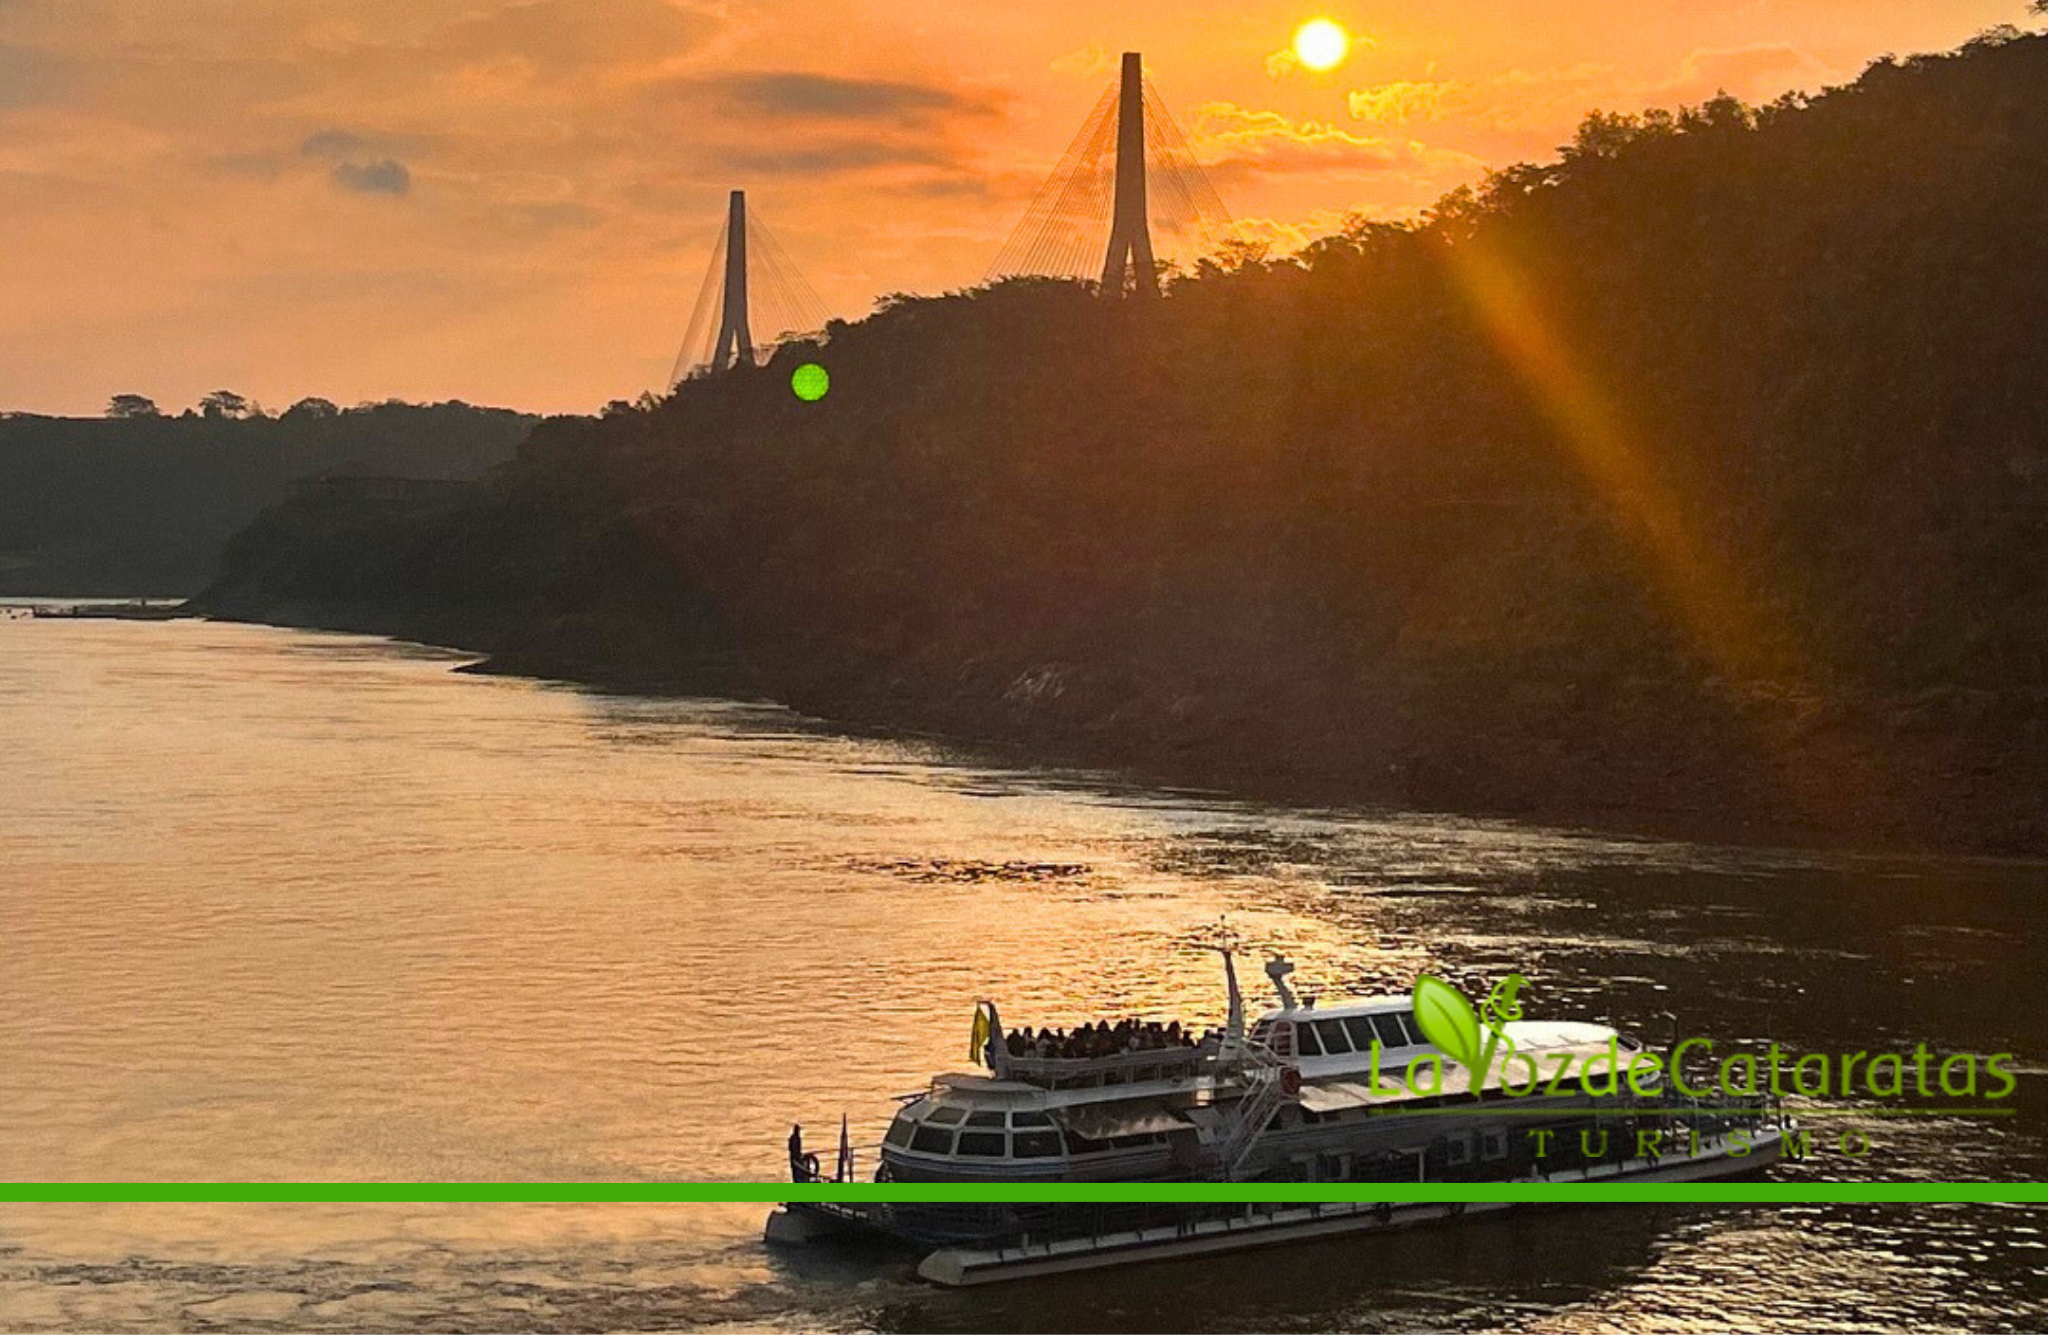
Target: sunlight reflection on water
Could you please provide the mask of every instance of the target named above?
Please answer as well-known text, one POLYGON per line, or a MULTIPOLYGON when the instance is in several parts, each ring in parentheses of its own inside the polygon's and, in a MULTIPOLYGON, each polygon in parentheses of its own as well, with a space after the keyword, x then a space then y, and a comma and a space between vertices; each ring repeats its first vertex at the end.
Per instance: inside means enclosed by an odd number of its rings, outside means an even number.
MULTIPOLYGON (((605 1179, 776 1176, 788 1123, 853 1117, 856 1139, 876 1139, 893 1096, 960 1062, 973 998, 997 996, 1011 1022, 1071 1025, 1105 1011, 1217 1022, 1223 1003, 1214 960, 1181 944, 1216 917, 1298 959, 1301 981, 1336 994, 1431 970, 1530 975, 1533 1014, 1685 1027, 1732 1041, 1768 1036, 1812 1050, 1902 1044, 2042 1054, 2041 983, 2026 951, 2044 909, 2040 866, 1815 857, 1611 838, 1436 816, 1279 809, 1132 787, 1087 774, 1012 772, 926 742, 844 735, 764 705, 605 694, 449 672, 453 656, 366 639, 197 623, 0 622, 0 935, 0 1173, 10 1179, 605 1179)), ((1522 1327, 1559 1330, 2042 1324, 2043 1217, 2038 1211, 1841 1209, 1549 1213, 1422 1234, 962 1296, 917 1286, 900 1263, 769 1253, 756 1207, 11 1207, 0 1212, 0 1324, 12 1328, 598 1328, 714 1325, 910 1329, 1522 1327)), ((1869 1124, 1880 1153, 1787 1168, 1786 1176, 2042 1176, 2040 1068, 1999 1125, 1869 1124)))

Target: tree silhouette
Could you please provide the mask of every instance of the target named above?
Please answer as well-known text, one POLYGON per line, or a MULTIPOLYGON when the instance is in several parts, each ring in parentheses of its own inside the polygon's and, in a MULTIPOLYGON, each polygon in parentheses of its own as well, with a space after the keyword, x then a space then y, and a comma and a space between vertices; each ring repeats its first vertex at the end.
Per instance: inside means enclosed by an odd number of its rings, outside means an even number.
POLYGON ((243 396, 230 390, 220 389, 206 395, 198 402, 203 416, 216 419, 241 419, 250 416, 252 412, 251 402, 243 396))
POLYGON ((158 405, 148 397, 137 394, 116 394, 111 398, 105 411, 105 416, 116 419, 156 418, 162 415, 158 405))
POLYGON ((1175 279, 1160 302, 1106 301, 1083 283, 1021 279, 931 298, 899 295, 758 367, 686 381, 661 403, 542 423, 491 492, 471 506, 404 515, 370 541, 356 516, 282 515, 240 553, 242 576, 344 601, 374 587, 415 608, 473 586, 515 611, 517 645, 559 636, 581 669, 608 653, 652 674, 679 660, 675 638, 647 630, 654 607, 714 604, 781 697, 817 711, 1006 738, 1204 775, 1276 777, 1354 797, 1526 809, 1558 801, 1784 817, 2048 848, 2048 582, 2048 321, 2048 38, 1995 29, 1952 53, 1875 62, 1855 83, 1754 110, 1725 95, 1669 111, 1593 113, 1555 161, 1510 166, 1405 224, 1362 219, 1284 260, 1240 248, 1175 279), (832 395, 801 405, 789 376, 805 360, 829 369, 832 395))

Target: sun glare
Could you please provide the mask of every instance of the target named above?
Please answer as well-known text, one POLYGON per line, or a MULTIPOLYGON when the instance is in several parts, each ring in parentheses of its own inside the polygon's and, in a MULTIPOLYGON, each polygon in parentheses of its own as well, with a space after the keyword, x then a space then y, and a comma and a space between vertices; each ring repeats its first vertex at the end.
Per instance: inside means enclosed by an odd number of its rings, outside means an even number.
POLYGON ((1294 52, 1301 63, 1310 70, 1325 71, 1333 68, 1345 59, 1352 41, 1343 27, 1330 19, 1316 19, 1302 25, 1294 37, 1294 52))

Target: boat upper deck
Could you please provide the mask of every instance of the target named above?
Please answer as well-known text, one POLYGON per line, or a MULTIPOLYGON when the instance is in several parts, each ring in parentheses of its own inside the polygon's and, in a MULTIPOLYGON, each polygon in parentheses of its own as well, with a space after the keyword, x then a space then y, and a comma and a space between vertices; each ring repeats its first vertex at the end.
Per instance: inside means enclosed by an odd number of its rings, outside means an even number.
MULTIPOLYGON (((991 1068, 999 1077, 1054 1090, 1100 1088, 1229 1076, 1242 1062, 1242 1050, 1234 1051, 1223 1029, 1203 1031, 1175 1022, 1127 1020, 1086 1024, 1074 1030, 1009 1030, 990 1043, 991 1068)), ((1410 998, 1384 995, 1319 1010, 1313 1003, 1268 1011, 1251 1026, 1249 1039, 1283 1058, 1318 1058, 1379 1050, 1388 1054, 1430 1048, 1414 1020, 1410 998)))
MULTIPOLYGON (((1406 998, 1382 998, 1325 1009, 1302 1007, 1267 1012, 1253 1025, 1247 1042, 1210 1035, 1193 1045, 1111 1051, 1095 1056, 1017 1056, 1000 1049, 990 1076, 958 1074, 936 1077, 929 1094, 986 1103, 1020 1103, 1051 1107, 1163 1097, 1228 1098, 1240 1091, 1249 1064, 1277 1061, 1298 1070, 1307 1103, 1331 1106, 1397 1102, 1413 1097, 1403 1088, 1410 1065, 1443 1055, 1420 1034, 1406 998), (1324 1087, 1328 1094, 1309 1094, 1306 1087, 1324 1087)), ((1621 1068, 1642 1045, 1607 1026, 1580 1022, 1516 1021, 1506 1026, 1500 1061, 1516 1054, 1541 1062, 1569 1056, 1575 1069, 1612 1051, 1621 1068)), ((1443 1093, 1469 1093, 1469 1073, 1445 1060, 1442 1079, 1443 1093)), ((1508 1078, 1503 1065, 1490 1072, 1483 1088, 1495 1088, 1508 1078)), ((1527 1082, 1525 1071, 1513 1083, 1527 1082)))

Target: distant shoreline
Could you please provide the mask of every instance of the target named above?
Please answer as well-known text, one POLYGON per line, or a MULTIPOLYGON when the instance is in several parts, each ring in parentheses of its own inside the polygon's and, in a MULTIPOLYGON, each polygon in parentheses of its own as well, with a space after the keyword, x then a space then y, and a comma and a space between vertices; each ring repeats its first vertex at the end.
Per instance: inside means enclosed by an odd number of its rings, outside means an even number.
POLYGON ((371 608, 322 608, 304 604, 267 609, 266 614, 193 612, 212 621, 375 636, 478 656, 451 670, 464 674, 548 680, 598 690, 662 696, 706 696, 777 704, 854 734, 939 741, 1014 768, 1086 768, 1112 773, 1143 785, 1307 808, 1365 808, 1476 819, 1511 820, 1615 837, 1673 840, 1759 849, 1780 848, 1871 856, 1961 856, 2024 861, 2048 856, 2048 845, 1994 847, 1968 841, 1845 838, 1841 831, 1803 821, 1668 805, 1561 800, 1545 803, 1417 803, 1390 785, 1363 784, 1355 773, 1311 773, 1257 759, 1244 748, 1227 746, 1169 751, 1035 739, 1013 728, 974 729, 934 717, 895 716, 816 693, 777 692, 737 655, 704 653, 665 673, 637 665, 549 656, 546 652, 490 649, 488 643, 503 636, 472 620, 465 628, 426 615, 371 608))
POLYGON ((754 365, 681 381, 667 397, 534 424, 513 459, 465 485, 337 465, 261 511, 227 541, 196 611, 371 631, 486 653, 490 669, 619 687, 768 697, 825 720, 1003 748, 1006 754, 1281 800, 1474 813, 1745 843, 2041 855, 2048 845, 2048 443, 2040 411, 2043 158, 2048 37, 2003 29, 1945 55, 1876 62, 1853 84, 1759 108, 1726 97, 1679 112, 1589 116, 1556 161, 1506 169, 1408 225, 1362 220, 1285 259, 1247 253, 1172 280, 1156 301, 1108 301, 1084 284, 1018 278, 936 297, 903 296, 754 365), (830 398, 791 395, 804 358, 830 362, 830 398))

